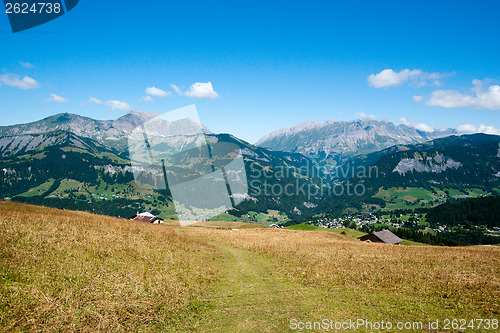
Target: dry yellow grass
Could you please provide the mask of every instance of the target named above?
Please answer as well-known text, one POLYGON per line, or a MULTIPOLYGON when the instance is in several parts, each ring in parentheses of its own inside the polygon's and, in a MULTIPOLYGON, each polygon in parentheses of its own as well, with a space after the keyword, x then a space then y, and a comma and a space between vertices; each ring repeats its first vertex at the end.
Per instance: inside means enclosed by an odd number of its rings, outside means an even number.
POLYGON ((180 236, 169 227, 153 225, 78 212, 73 212, 4 202, 0 202, 0 328, 9 331, 68 331, 79 330, 92 332, 99 331, 135 331, 143 329, 172 330, 190 330, 195 323, 200 304, 198 298, 209 291, 216 279, 220 253, 217 249, 195 240, 180 236))
POLYGON ((359 242, 351 237, 327 232, 258 228, 240 223, 208 222, 183 228, 172 222, 162 225, 153 225, 78 212, 65 211, 4 202, 0 202, 0 331, 163 331, 280 332, 289 331, 289 321, 293 318, 301 320, 318 320, 324 318, 339 321, 360 318, 379 320, 422 321, 449 318, 498 318, 500 311, 500 248, 489 246, 460 248, 400 246, 359 242))
POLYGON ((455 318, 498 318, 500 311, 500 248, 491 246, 458 247, 410 246, 398 246, 383 244, 361 242, 350 237, 332 233, 275 229, 254 229, 233 231, 217 230, 193 230, 190 234, 217 240, 234 247, 249 249, 274 260, 276 269, 293 279, 299 279, 303 285, 320 287, 342 296, 359 299, 346 299, 346 305, 352 304, 355 309, 360 300, 373 305, 373 311, 403 318, 425 319, 445 315, 455 318), (405 313, 404 307, 408 311, 414 311, 414 315, 405 313))
POLYGON ((206 228, 227 229, 253 229, 266 228, 266 226, 258 224, 254 224, 241 222, 235 222, 215 221, 202 221, 204 222, 199 222, 195 224, 191 225, 191 227, 202 227, 206 228))

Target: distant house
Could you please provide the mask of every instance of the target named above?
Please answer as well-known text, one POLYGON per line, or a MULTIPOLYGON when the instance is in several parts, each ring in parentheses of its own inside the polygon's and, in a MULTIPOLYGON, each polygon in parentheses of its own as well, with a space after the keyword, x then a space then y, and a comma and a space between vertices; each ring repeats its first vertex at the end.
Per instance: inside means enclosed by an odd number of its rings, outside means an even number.
POLYGON ((163 219, 157 217, 153 215, 148 212, 143 212, 145 213, 138 213, 134 216, 129 219, 132 220, 150 223, 156 224, 160 224, 163 223, 163 219))
POLYGON ((271 224, 270 227, 273 228, 281 228, 279 225, 275 224, 271 224))
POLYGON ((358 238, 362 241, 368 241, 381 243, 394 244, 398 244, 402 242, 403 240, 390 231, 388 230, 383 230, 378 232, 374 232, 370 234, 362 236, 358 238))

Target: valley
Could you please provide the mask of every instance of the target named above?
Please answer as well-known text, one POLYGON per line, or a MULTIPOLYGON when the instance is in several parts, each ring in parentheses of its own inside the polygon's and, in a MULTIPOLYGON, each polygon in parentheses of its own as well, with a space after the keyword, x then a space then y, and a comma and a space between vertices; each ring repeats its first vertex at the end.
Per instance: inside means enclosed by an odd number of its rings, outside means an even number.
MULTIPOLYGON (((208 144, 212 150, 221 145, 230 145, 240 152, 245 167, 237 173, 246 172, 247 193, 235 193, 239 203, 225 213, 210 218, 215 221, 249 222, 266 225, 276 224, 283 226, 320 220, 324 218, 345 220, 347 216, 361 216, 365 214, 390 215, 403 209, 407 213, 426 214, 431 208, 450 202, 500 195, 500 137, 486 134, 458 135, 453 129, 429 134, 411 128, 382 121, 363 120, 347 122, 310 123, 272 133, 253 145, 228 134, 214 134, 201 124, 208 144), (290 149, 288 145, 299 141, 311 148, 290 149), (339 144, 348 144, 350 148, 344 152, 339 144), (356 138, 356 145, 349 143, 352 138, 356 138)), ((177 211, 169 188, 147 188, 138 183, 136 178, 142 171, 141 166, 134 162, 127 147, 128 133, 145 121, 156 119, 157 115, 152 113, 132 112, 115 120, 101 121, 70 114, 60 114, 32 123, 0 128, 0 188, 3 200, 84 211, 119 217, 128 217, 143 211, 148 211, 164 219, 178 219, 177 211)), ((190 121, 171 123, 161 120, 152 129, 162 128, 166 135, 189 144, 194 138, 178 134, 183 131, 197 131, 197 124, 190 121)), ((150 147, 159 154, 167 146, 159 140, 150 147)), ((375 224, 374 229, 404 226, 400 224, 375 224)), ((198 172, 207 168, 196 161, 198 172)), ((219 164, 224 163, 226 157, 221 154, 219 164)), ((147 171, 144 179, 156 175, 147 171)), ((488 238, 488 244, 495 241, 500 238, 488 238)), ((481 230, 481 221, 477 221, 477 230, 481 230)), ((187 156, 179 155, 179 162, 187 156)))

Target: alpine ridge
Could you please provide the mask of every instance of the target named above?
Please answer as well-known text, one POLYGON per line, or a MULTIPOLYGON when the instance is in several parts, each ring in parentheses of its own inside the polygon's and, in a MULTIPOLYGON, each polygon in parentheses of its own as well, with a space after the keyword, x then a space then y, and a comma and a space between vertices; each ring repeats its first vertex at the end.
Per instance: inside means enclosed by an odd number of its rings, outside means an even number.
POLYGON ((315 122, 307 122, 294 127, 281 129, 264 136, 255 145, 275 150, 301 153, 310 157, 325 157, 331 155, 339 155, 347 158, 362 154, 367 154, 393 146, 420 143, 456 134, 456 130, 452 129, 430 132, 421 131, 403 124, 397 125, 387 121, 380 121, 364 119, 349 121, 340 121, 328 120, 323 123, 315 122))

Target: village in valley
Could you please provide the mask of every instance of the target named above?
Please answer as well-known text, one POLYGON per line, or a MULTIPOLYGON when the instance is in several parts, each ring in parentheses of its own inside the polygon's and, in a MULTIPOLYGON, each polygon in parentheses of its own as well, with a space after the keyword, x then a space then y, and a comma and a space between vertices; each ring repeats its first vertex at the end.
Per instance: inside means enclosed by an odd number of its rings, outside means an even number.
MULTIPOLYGON (((346 228, 358 230, 371 229, 380 226, 392 227, 396 228, 420 225, 425 230, 425 224, 420 224, 424 219, 420 214, 400 214, 396 217, 392 218, 381 216, 379 217, 371 213, 364 213, 366 214, 352 215, 348 215, 344 217, 332 218, 334 217, 322 217, 310 220, 305 223, 323 228, 331 228, 346 229, 346 228)), ((447 228, 443 226, 433 231, 439 232, 447 228)))
MULTIPOLYGON (((474 232, 485 235, 488 237, 500 237, 500 227, 472 226, 467 227, 462 225, 432 224, 426 220, 426 214, 410 212, 398 213, 375 213, 368 213, 353 215, 348 215, 341 217, 331 217, 323 216, 306 219, 301 223, 314 227, 333 230, 353 230, 366 233, 375 233, 383 231, 391 231, 399 235, 413 235, 413 237, 418 234, 418 238, 422 238, 425 234, 433 238, 441 236, 445 237, 451 234, 459 234, 462 232, 470 233, 474 232)), ((340 231, 345 235, 345 231, 340 231)))

